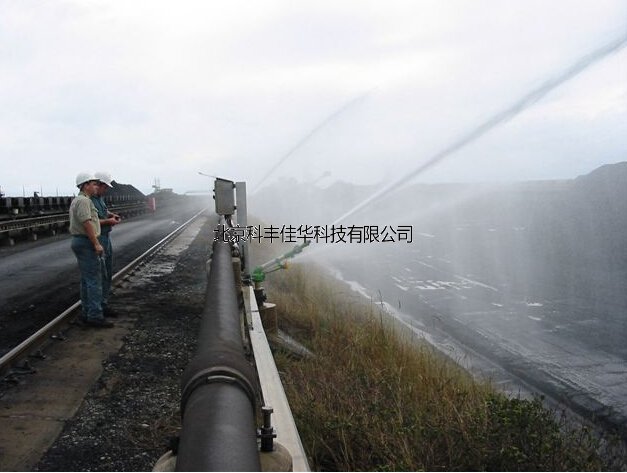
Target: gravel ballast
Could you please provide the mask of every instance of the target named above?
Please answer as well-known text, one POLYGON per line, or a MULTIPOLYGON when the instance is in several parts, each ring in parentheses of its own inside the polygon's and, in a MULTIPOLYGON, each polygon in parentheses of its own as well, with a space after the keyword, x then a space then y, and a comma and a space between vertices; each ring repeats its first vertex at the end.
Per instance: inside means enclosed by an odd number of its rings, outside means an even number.
POLYGON ((203 307, 206 282, 205 264, 209 256, 213 233, 210 224, 205 224, 191 244, 180 252, 167 250, 155 256, 151 262, 121 287, 117 288, 111 302, 122 318, 135 319, 134 326, 125 337, 123 346, 118 353, 111 354, 103 364, 103 374, 87 395, 76 415, 67 422, 60 436, 40 461, 36 469, 40 471, 150 471, 159 457, 167 451, 180 426, 180 380, 184 370, 195 351, 198 328, 203 307))

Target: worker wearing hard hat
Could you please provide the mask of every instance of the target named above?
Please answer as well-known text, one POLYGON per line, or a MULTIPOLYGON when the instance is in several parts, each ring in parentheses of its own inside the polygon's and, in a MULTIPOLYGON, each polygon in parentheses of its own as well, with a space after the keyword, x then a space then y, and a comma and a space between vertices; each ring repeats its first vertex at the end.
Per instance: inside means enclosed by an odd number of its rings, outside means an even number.
POLYGON ((113 187, 113 180, 111 175, 107 172, 96 172, 95 175, 99 182, 97 193, 90 198, 97 210, 101 228, 101 232, 98 238, 104 249, 104 259, 105 263, 104 272, 102 276, 102 307, 104 317, 117 317, 116 312, 110 308, 108 304, 112 279, 112 245, 110 237, 110 233, 113 227, 121 221, 121 216, 108 210, 104 197, 108 189, 113 187))
POLYGON ((79 195, 73 199, 69 210, 70 224, 70 232, 72 236, 71 248, 77 259, 81 275, 81 288, 80 293, 81 297, 82 315, 81 319, 86 325, 105 328, 114 326, 111 322, 105 320, 102 310, 102 264, 101 260, 104 254, 104 249, 97 237, 102 233, 97 210, 90 199, 98 190, 99 181, 92 172, 82 172, 77 175, 76 184, 80 191, 79 195))

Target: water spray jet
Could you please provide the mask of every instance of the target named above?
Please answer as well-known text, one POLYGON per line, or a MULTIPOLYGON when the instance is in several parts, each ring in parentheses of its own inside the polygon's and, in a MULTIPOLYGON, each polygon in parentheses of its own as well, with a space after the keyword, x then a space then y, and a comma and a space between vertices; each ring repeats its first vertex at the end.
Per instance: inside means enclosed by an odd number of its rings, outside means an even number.
POLYGON ((338 109, 328 116, 320 123, 302 138, 281 158, 277 162, 261 179, 256 185, 253 192, 261 187, 262 184, 273 174, 276 169, 301 148, 314 136, 322 129, 331 122, 353 107, 360 103, 371 94, 374 89, 373 88, 347 102, 338 109))
MULTIPOLYGON (((535 104, 553 90, 579 74, 588 68, 611 54, 619 51, 627 45, 627 35, 622 35, 579 59, 559 74, 547 80, 521 97, 511 105, 498 112, 464 135, 457 139, 414 169, 381 189, 336 219, 331 225, 337 224, 364 208, 376 199, 381 198, 400 188, 414 178, 455 153, 469 144, 477 140, 496 127, 512 119, 535 104)), ((307 241, 297 245, 290 251, 266 263, 255 269, 265 273, 279 269, 284 262, 302 252, 311 242, 307 241)), ((346 109, 348 105, 337 112, 332 117, 346 109)), ((312 134, 324 125, 324 124, 313 131, 312 134)))

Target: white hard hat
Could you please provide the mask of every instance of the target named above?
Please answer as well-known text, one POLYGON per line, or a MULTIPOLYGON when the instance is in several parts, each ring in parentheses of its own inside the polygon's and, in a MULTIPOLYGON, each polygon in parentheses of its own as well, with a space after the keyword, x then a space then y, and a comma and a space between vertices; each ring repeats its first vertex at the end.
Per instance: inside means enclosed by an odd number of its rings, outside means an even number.
POLYGON ((76 177, 76 186, 80 188, 83 183, 94 180, 98 180, 98 179, 94 174, 93 172, 80 172, 76 177))
POLYGON ((96 179, 105 184, 110 188, 114 186, 112 183, 113 179, 111 175, 107 172, 96 172, 95 175, 96 179))

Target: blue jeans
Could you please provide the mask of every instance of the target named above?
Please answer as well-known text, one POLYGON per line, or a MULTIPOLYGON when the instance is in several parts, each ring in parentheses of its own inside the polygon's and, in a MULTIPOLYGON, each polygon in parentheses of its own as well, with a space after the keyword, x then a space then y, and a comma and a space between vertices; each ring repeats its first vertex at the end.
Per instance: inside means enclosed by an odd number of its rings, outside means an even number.
POLYGON ((81 284, 80 293, 83 317, 90 320, 99 320, 103 319, 102 305, 102 276, 101 263, 100 259, 96 253, 92 244, 88 238, 80 236, 74 236, 71 243, 71 247, 77 259, 81 275, 81 284))
POLYGON ((102 300, 101 304, 103 309, 108 305, 108 300, 110 293, 112 278, 112 244, 108 233, 103 233, 97 238, 104 249, 104 266, 102 270, 102 300))

